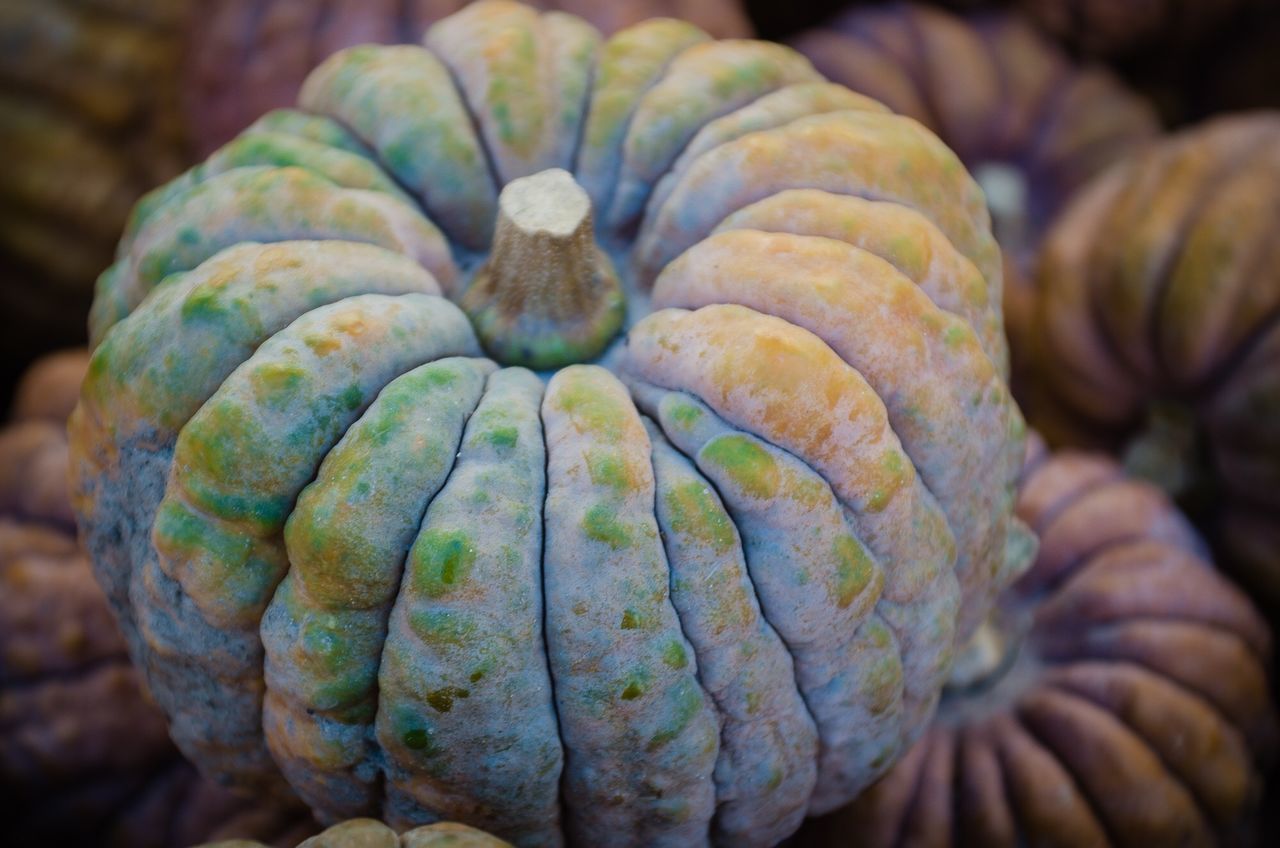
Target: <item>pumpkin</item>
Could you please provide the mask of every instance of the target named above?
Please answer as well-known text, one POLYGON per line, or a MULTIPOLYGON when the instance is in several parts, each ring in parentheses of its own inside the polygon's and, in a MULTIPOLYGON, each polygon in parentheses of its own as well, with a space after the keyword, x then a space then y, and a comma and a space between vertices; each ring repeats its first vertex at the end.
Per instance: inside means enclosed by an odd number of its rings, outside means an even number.
POLYGON ((1044 232, 1065 203, 1092 177, 1155 140, 1159 125, 1152 109, 1111 74, 1096 66, 1079 66, 1015 14, 990 13, 962 16, 917 3, 895 3, 849 10, 826 25, 800 34, 792 43, 828 78, 880 100, 897 112, 912 116, 939 134, 971 170, 984 190, 995 221, 995 233, 1006 255, 1004 302, 1014 362, 1020 368, 1029 342, 1019 334, 1029 323, 1022 317, 1032 301, 1031 279, 1036 253, 1044 232))
POLYGON ((1071 205, 1048 237, 1039 273, 1032 319, 1033 418, 1050 441, 1105 448, 1121 454, 1129 468, 1175 494, 1216 546, 1221 560, 1268 606, 1280 602, 1280 429, 1276 424, 1280 393, 1276 380, 1280 274, 1275 235, 1280 216, 1280 113, 1262 112, 1221 118, 1174 135, 1152 152, 1105 174, 1071 205))
POLYGON ((100 0, 90 3, 61 0, 8 0, 0 6, 0 34, 6 47, 0 58, 0 158, 11 164, 0 172, 0 285, 0 363, 14 363, 15 372, 4 375, 4 387, 34 355, 60 345, 83 343, 83 318, 91 300, 93 279, 109 264, 129 208, 147 188, 178 173, 185 159, 178 107, 179 25, 185 3, 165 0, 100 0))
POLYGON ((90 324, 97 347, 71 428, 76 514, 99 576, 180 748, 208 774, 255 794, 299 795, 327 822, 376 814, 396 830, 444 818, 479 827, 520 844, 776 844, 809 813, 835 810, 878 776, 923 728, 935 705, 958 636, 971 630, 1030 552, 1030 536, 1011 514, 1024 426, 1008 392, 999 300, 1000 260, 980 191, 953 153, 917 123, 821 78, 802 56, 778 44, 713 40, 690 24, 659 18, 604 40, 581 19, 497 0, 474 4, 430 28, 423 46, 361 46, 335 53, 307 79, 298 110, 272 113, 197 168, 140 202, 113 267, 101 277, 90 324))
POLYGON ((170 744, 163 714, 147 699, 104 598, 75 539, 66 485, 67 459, 65 428, 67 386, 78 383, 88 359, 84 351, 68 351, 39 360, 22 380, 14 413, 17 422, 0 431, 0 736, 0 781, 6 801, 6 836, 10 845, 119 845, 134 848, 179 848, 222 832, 267 838, 296 832, 306 817, 296 809, 252 805, 201 779, 170 744))
POLYGON ((1262 787, 1261 770, 1274 746, 1276 724, 1266 682, 1271 633, 1245 596, 1213 570, 1190 526, 1158 489, 1129 477, 1107 456, 1066 450, 1051 456, 1040 445, 1030 451, 1018 501, 1018 515, 1036 530, 1042 543, 1035 564, 1004 597, 997 612, 962 655, 931 729, 891 772, 847 809, 807 825, 814 845, 860 845, 1114 845, 1118 846, 1247 844, 1262 787))
POLYGON ((1186 44, 1223 23, 1233 14, 1248 4, 1247 0, 1148 0, 1144 2, 1108 2, 1104 0, 1022 0, 1019 5, 1047 31, 1085 52, 1109 55, 1130 52, 1138 49, 1167 50, 1169 45, 1186 44))
MULTIPOLYGON (((499 848, 510 847, 509 843, 473 828, 450 822, 444 822, 421 826, 400 835, 386 825, 371 819, 352 819, 333 826, 299 844, 296 848, 499 848)), ((258 842, 235 839, 206 844, 200 848, 267 848, 258 842)))
MULTIPOLYGON (((465 6, 468 0, 336 0, 227 0, 200 6, 192 20, 184 99, 192 134, 203 155, 227 142, 257 118, 273 109, 292 106, 306 74, 326 57, 343 48, 362 43, 419 43, 430 25, 465 6)), ((751 25, 737 0, 543 0, 533 5, 581 16, 608 35, 651 17, 663 15, 685 19, 717 38, 751 36, 751 25)))

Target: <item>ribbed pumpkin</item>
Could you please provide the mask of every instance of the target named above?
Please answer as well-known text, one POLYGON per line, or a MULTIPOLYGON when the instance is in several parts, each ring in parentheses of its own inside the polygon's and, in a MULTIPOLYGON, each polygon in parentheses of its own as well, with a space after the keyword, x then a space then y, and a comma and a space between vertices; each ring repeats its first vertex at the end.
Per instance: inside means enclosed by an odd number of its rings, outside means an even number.
POLYGON ((1034 419, 1050 441, 1105 447, 1122 453, 1128 466, 1176 494, 1220 550, 1220 558, 1269 605, 1280 603, 1280 386, 1280 240, 1280 113, 1256 113, 1222 118, 1172 136, 1155 151, 1100 178, 1069 208, 1046 242, 1031 328, 1035 374, 1034 419))
POLYGON ((101 591, 76 543, 68 499, 65 421, 88 360, 85 351, 69 351, 38 361, 20 384, 13 423, 0 432, 0 739, 0 788, 5 794, 5 844, 16 847, 66 845, 178 848, 224 833, 265 838, 300 832, 306 817, 296 808, 273 809, 250 804, 201 779, 170 744, 163 715, 145 696, 101 591))
POLYGON ((806 826, 814 846, 921 846, 1110 845, 1119 846, 1248 844, 1261 791, 1263 768, 1274 749, 1276 726, 1266 678, 1272 639, 1265 623, 1240 591, 1213 570, 1194 531, 1158 489, 1129 477, 1106 455, 1066 451, 1050 456, 1036 439, 1020 487, 1018 515, 1038 533, 1041 544, 1035 564, 1002 599, 998 610, 962 656, 932 728, 892 771, 849 808, 806 826))
POLYGON ((1035 257, 1043 234, 1060 209, 1084 184, 1112 164, 1154 141, 1159 126, 1152 109, 1103 68, 1077 65, 1015 14, 985 13, 962 17, 934 7, 911 3, 892 3, 848 10, 823 27, 803 33, 792 42, 827 78, 878 99, 897 112, 916 118, 938 134, 977 177, 995 217, 995 234, 1006 254, 1004 303, 1015 363, 1020 367, 1028 342, 1014 333, 1028 326, 1022 315, 1033 300, 1030 286, 1035 257))
MULTIPOLYGON (((179 26, 186 3, 181 0, 5 0, 0 11, 0 135, 0 238, 0 368, 20 367, 34 354, 62 345, 83 342, 83 319, 92 295, 92 281, 109 263, 129 208, 147 188, 178 173, 185 163, 178 106, 179 26)), ((6 388, 14 374, 0 375, 6 388)))
MULTIPOLYGON (((184 99, 192 134, 203 155, 222 145, 267 111, 292 105, 308 72, 333 52, 361 43, 419 43, 430 25, 462 8, 469 0, 224 0, 200 5, 192 21, 184 99)), ((531 5, 579 15, 607 35, 653 17, 666 16, 687 20, 716 38, 750 37, 752 28, 737 0, 542 0, 531 5)))
POLYGON ((980 191, 953 153, 917 123, 822 79, 799 53, 759 41, 716 42, 689 24, 658 19, 602 40, 584 21, 507 2, 483 2, 433 26, 423 47, 355 47, 327 59, 303 85, 299 111, 272 113, 206 163, 140 203, 114 268, 101 278, 92 321, 97 348, 72 426, 77 513, 96 568, 180 747, 211 775, 256 792, 296 792, 328 822, 374 813, 397 829, 442 818, 474 825, 521 844, 775 844, 809 813, 838 808, 886 769, 932 715, 956 640, 983 618, 995 594, 1025 563, 1031 540, 1011 515, 1024 428, 1007 389, 999 301, 1000 261, 980 191))
MULTIPOLYGON (((470 827, 453 823, 437 823, 416 828, 399 835, 386 825, 372 819, 353 819, 333 826, 297 845, 297 848, 510 848, 510 843, 470 827)), ((206 844, 200 848, 267 848, 260 843, 246 840, 233 839, 206 844)))

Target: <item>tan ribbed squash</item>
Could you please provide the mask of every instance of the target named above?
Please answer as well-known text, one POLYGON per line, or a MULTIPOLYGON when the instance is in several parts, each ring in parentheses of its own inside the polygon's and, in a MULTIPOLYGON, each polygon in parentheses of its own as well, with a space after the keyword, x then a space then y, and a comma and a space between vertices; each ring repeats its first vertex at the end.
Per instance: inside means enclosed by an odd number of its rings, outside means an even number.
POLYGON ((1036 563, 1002 599, 997 612, 960 661, 931 730, 888 775, 850 807, 806 827, 814 846, 977 846, 999 848, 1021 845, 1127 846, 1254 844, 1263 775, 1275 749, 1276 715, 1267 686, 1272 634, 1246 597, 1203 559, 1203 545, 1159 489, 1125 476, 1118 464, 1102 455, 1065 451, 1050 457, 1040 444, 1031 449, 1020 488, 1018 515, 1038 533, 1041 543, 1036 563))
MULTIPOLYGON (((199 4, 191 22, 183 102, 196 146, 205 155, 225 143, 266 112, 293 105, 307 73, 334 52, 358 44, 419 43, 429 26, 462 8, 470 0, 224 0, 199 4)), ((580 16, 607 35, 651 18, 665 16, 687 20, 715 38, 749 37, 753 30, 738 0, 541 0, 530 5, 580 16)))
POLYGON ((77 512, 97 570, 180 747, 209 773, 254 792, 297 793, 327 821, 374 814, 398 829, 443 818, 477 826, 520 844, 775 844, 811 813, 840 807, 891 765, 931 717, 954 649, 1030 555, 1030 537, 1011 515, 1024 427, 1008 392, 999 300, 1000 259, 980 192, 954 154, 916 122, 822 79, 799 53, 760 41, 714 41, 689 24, 657 19, 605 40, 577 17, 484 1, 432 27, 422 47, 355 47, 327 59, 303 85, 299 111, 274 112, 207 162, 141 202, 93 307, 95 354, 72 428, 77 512))
POLYGON ((1219 559, 1271 608, 1280 604, 1280 238, 1280 113, 1262 112, 1221 118, 1174 135, 1144 156, 1104 175, 1074 202, 1049 235, 1039 273, 1031 328, 1034 420, 1050 441, 1100 447, 1122 453, 1128 466, 1176 495, 1219 551, 1219 559))

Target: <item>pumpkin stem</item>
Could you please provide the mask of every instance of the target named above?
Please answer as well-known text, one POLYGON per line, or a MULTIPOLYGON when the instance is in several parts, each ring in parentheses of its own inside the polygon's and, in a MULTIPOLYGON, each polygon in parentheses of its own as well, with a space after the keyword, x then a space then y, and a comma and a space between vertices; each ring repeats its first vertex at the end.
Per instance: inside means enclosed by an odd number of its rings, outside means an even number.
POLYGON ((1197 426, 1193 412, 1181 403, 1156 403, 1149 408, 1147 426, 1126 445, 1123 456, 1123 467, 1134 476, 1152 482, 1176 500, 1182 501, 1204 483, 1197 426))
POLYGON ((610 260, 595 242, 589 197, 566 170, 552 169, 512 181, 502 189, 491 257, 478 270, 461 302, 472 321, 482 345, 494 359, 504 364, 549 369, 591 359, 601 353, 622 325, 626 307, 623 289, 610 260))
POLYGON ((983 192, 992 220, 993 233, 1005 253, 1013 256, 1020 269, 1025 272, 1026 260, 1031 248, 1033 239, 1030 217, 1031 212, 1027 179, 1022 170, 1013 165, 999 162, 984 162, 973 169, 974 178, 983 192))
POLYGON ((994 684, 1003 675, 1016 650, 1016 641, 995 619, 994 614, 979 626, 967 642, 958 649, 946 686, 947 691, 985 689, 994 684))

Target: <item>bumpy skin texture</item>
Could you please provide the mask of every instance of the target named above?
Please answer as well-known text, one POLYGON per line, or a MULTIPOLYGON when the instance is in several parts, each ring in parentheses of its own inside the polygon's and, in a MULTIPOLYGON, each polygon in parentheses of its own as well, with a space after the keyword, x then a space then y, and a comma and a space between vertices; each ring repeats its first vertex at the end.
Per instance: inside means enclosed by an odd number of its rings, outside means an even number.
POLYGON ((128 209, 146 189, 177 174, 185 162, 183 127, 177 108, 180 24, 189 0, 160 0, 79 2, 75 0, 8 0, 0 6, 0 37, 6 46, 0 59, 0 159, 7 163, 0 173, 0 299, 0 355, 4 361, 26 362, 31 355, 55 346, 83 342, 83 316, 92 296, 92 280, 108 265, 128 209))
POLYGON ((1017 513, 1038 532, 1042 544, 1034 567, 1003 597, 997 621, 1012 653, 981 686, 947 691, 932 728, 892 771, 846 810, 806 825, 806 845, 927 846, 1249 845, 1264 769, 1275 747, 1275 714, 1266 683, 1272 637, 1248 599, 1213 570, 1190 526, 1158 490, 1127 476, 1104 455, 1065 451, 1049 457, 1042 443, 1032 446, 1021 485, 1017 513))
POLYGON ((88 360, 85 350, 64 352, 38 361, 23 379, 13 423, 0 431, 0 737, 0 782, 6 802, 6 845, 139 846, 143 848, 179 848, 222 834, 268 839, 306 833, 307 816, 296 807, 273 808, 245 802, 201 777, 183 760, 168 739, 165 718, 144 693, 138 673, 130 666, 125 645, 87 560, 77 545, 66 485, 67 465, 65 418, 70 412, 68 383, 78 387, 88 360))
MULTIPOLYGON (((297 844, 296 848, 511 848, 510 843, 468 826, 450 822, 441 822, 416 828, 400 834, 380 822, 370 819, 352 819, 333 826, 297 844)), ((231 839, 208 843, 197 848, 268 848, 261 843, 242 839, 231 839)))
MULTIPOLYGON (((829 79, 880 100, 895 111, 919 119, 952 148, 983 185, 995 219, 995 233, 1006 256, 1004 306, 1015 364, 1026 356, 1033 263, 1044 232, 1065 203, 1096 174, 1154 141, 1159 127, 1152 108, 1108 73, 1098 67, 1079 66, 1016 15, 993 13, 958 16, 928 5, 894 3, 871 8, 851 9, 824 26, 801 34, 791 42, 829 79)), ((1107 8, 1131 5, 1107 2, 1107 8)))
MULTIPOLYGON (((468 0, 226 0, 202 5, 192 19, 184 104, 198 149, 206 154, 230 139, 268 111, 292 105, 307 74, 331 54, 356 44, 419 44, 430 26, 463 8, 468 0)), ((752 28, 738 0, 541 0, 530 5, 580 16, 607 36, 657 16, 686 20, 718 39, 751 37, 752 28)))
POLYGON ((1280 113, 1255 113, 1218 119, 1175 135, 1151 153, 1104 175, 1073 203, 1049 236, 1040 269, 1033 319, 1034 419, 1049 441, 1095 446, 1123 452, 1127 464, 1175 492, 1218 550, 1219 558, 1270 608, 1280 603, 1280 447, 1278 361, 1280 342, 1280 245, 1274 235, 1280 223, 1280 113))
POLYGON ((1249 0, 1146 0, 1142 2, 1111 2, 1107 0, 1022 0, 1019 5, 1046 30, 1082 51, 1103 55, 1115 55, 1154 45, 1180 45, 1202 36, 1245 4, 1249 0))
POLYGON ((577 18, 491 1, 440 22, 418 46, 356 47, 327 59, 302 88, 303 112, 272 113, 206 167, 145 198, 100 289, 95 354, 72 428, 77 512, 99 576, 180 747, 212 775, 259 794, 300 795, 327 822, 373 814, 399 829, 442 818, 472 824, 523 845, 775 845, 809 814, 838 808, 889 767, 931 716, 957 639, 983 618, 997 590, 1025 565, 1026 531, 1011 515, 1024 426, 1007 390, 999 304, 1000 261, 979 191, 954 155, 917 123, 822 81, 802 56, 775 44, 713 40, 686 23, 658 19, 604 40, 577 18), (489 362, 456 301, 484 260, 503 183, 553 167, 577 173, 629 297, 629 333, 598 361, 542 375, 489 362), (354 157, 397 177, 380 188, 354 157))

